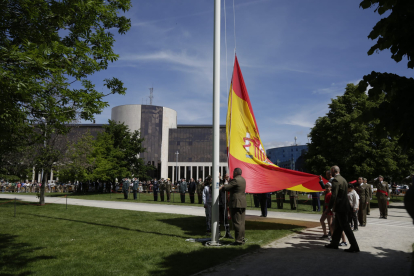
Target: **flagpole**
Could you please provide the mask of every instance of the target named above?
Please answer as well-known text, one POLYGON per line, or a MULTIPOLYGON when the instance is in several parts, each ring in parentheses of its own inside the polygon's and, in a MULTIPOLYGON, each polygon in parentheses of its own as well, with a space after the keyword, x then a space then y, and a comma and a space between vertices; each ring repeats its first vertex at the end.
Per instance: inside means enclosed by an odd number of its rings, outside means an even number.
POLYGON ((210 245, 218 245, 219 235, 218 227, 219 213, 218 199, 219 193, 219 149, 220 127, 220 32, 221 10, 221 0, 214 0, 214 39, 213 62, 213 162, 212 185, 212 210, 211 233, 211 241, 210 245))

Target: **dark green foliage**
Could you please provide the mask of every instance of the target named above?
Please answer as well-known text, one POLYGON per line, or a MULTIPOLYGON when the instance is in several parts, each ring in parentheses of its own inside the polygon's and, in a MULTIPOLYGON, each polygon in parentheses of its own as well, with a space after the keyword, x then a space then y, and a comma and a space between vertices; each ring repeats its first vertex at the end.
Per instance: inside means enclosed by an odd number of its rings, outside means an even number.
POLYGON ((341 174, 349 181, 357 179, 360 175, 369 179, 381 174, 394 179, 399 179, 409 174, 411 162, 414 156, 411 151, 403 151, 398 144, 398 136, 393 136, 388 132, 383 129, 381 135, 376 135, 376 130, 380 120, 374 117, 370 119, 364 117, 364 111, 368 109, 377 108, 384 100, 384 95, 377 97, 376 101, 370 101, 365 93, 352 84, 348 84, 344 95, 332 100, 330 105, 330 110, 327 115, 318 119, 310 134, 312 141, 309 145, 309 150, 306 156, 306 164, 308 169, 311 173, 324 175, 325 171, 334 165, 338 165, 341 170, 341 174))
POLYGON ((380 20, 374 27, 368 37, 373 40, 377 39, 375 45, 370 48, 367 55, 371 55, 377 51, 381 51, 389 48, 392 54, 391 58, 398 62, 402 60, 404 56, 408 59, 407 68, 414 68, 414 60, 413 62, 414 52, 414 1, 410 0, 365 0, 360 3, 360 7, 364 9, 375 7, 374 11, 381 15, 389 14, 380 20))

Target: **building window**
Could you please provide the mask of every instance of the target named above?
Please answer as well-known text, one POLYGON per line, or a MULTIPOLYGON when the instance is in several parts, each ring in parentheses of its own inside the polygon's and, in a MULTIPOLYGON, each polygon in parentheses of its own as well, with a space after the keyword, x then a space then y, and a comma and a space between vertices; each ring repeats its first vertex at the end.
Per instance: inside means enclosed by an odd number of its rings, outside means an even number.
POLYGON ((180 141, 177 141, 177 145, 180 145, 180 141))

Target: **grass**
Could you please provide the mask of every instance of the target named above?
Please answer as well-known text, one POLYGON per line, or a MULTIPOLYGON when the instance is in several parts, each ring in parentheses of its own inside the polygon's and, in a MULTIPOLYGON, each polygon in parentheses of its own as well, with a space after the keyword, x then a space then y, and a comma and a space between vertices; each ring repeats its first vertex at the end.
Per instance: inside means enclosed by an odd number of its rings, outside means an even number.
MULTIPOLYGON (((190 275, 254 250, 274 240, 298 231, 302 228, 294 225, 250 221, 246 221, 246 232, 247 244, 239 247, 230 246, 215 248, 205 247, 200 243, 186 242, 186 238, 204 238, 205 218, 188 216, 95 208, 91 207, 71 206, 66 210, 64 205, 49 204, 45 206, 37 206, 17 201, 16 206, 16 217, 14 217, 14 203, 0 200, 0 275, 190 275)), ((233 240, 223 240, 229 244, 233 240)))
MULTIPOLYGON (((123 194, 119 193, 93 193, 91 192, 86 194, 76 193, 44 193, 48 197, 63 197, 66 195, 69 197, 88 200, 122 201, 137 202, 143 203, 158 204, 181 205, 189 205, 202 206, 198 201, 197 194, 195 197, 195 204, 190 203, 190 199, 188 194, 186 194, 185 203, 181 203, 179 193, 171 193, 171 202, 166 202, 166 195, 164 203, 160 201, 160 197, 158 194, 158 201, 154 201, 153 194, 151 193, 140 193, 137 201, 133 200, 133 196, 131 192, 129 195, 129 199, 125 200, 123 194)), ((283 209, 277 209, 276 195, 272 195, 272 207, 267 211, 302 213, 313 213, 312 200, 308 199, 307 195, 299 195, 298 200, 298 205, 297 210, 291 210, 288 196, 285 196, 285 200, 283 209)), ((255 207, 254 208, 253 195, 247 194, 246 197, 248 210, 261 210, 255 207)), ((404 198, 403 196, 393 196, 390 200, 390 202, 403 202, 404 198)), ((376 197, 374 196, 370 204, 371 208, 378 208, 378 203, 376 197)), ((322 194, 320 198, 322 208, 324 200, 324 196, 322 194)), ((27 193, 27 195, 37 195, 33 193, 27 193)))

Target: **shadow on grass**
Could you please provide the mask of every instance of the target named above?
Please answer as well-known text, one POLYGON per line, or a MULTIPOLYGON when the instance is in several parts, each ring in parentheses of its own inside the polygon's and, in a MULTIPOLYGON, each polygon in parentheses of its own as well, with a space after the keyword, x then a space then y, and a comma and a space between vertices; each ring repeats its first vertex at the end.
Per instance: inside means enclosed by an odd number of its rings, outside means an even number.
MULTIPOLYGON (((21 243, 14 240, 19 236, 16 235, 0 234, 0 246, 1 250, 0 257, 0 275, 16 275, 16 271, 21 270, 35 262, 41 260, 45 260, 56 259, 52 256, 44 256, 46 255, 30 257, 26 256, 34 252, 45 248, 43 247, 33 247, 28 243, 21 243)), ((26 271, 18 274, 19 275, 30 275, 34 272, 30 271, 26 271)))
MULTIPOLYGON (((159 221, 178 227, 187 235, 192 236, 199 236, 204 234, 206 229, 206 222, 205 218, 201 217, 184 217, 186 218, 163 219, 159 219, 159 221)), ((245 226, 245 230, 293 230, 298 229, 299 226, 295 225, 275 223, 270 222, 250 221, 246 221, 245 226)), ((224 232, 223 225, 220 230, 224 232)), ((232 224, 231 219, 229 224, 232 224)))
POLYGON ((176 276, 191 275, 206 269, 212 268, 220 264, 247 253, 260 249, 259 245, 247 245, 243 246, 208 247, 206 247, 198 250, 186 253, 181 252, 170 255, 162 260, 163 261, 157 265, 155 269, 149 271, 149 275, 159 276, 161 275, 176 276), (198 266, 191 265, 191 260, 202 260, 202 262, 197 262, 198 266))
POLYGON ((160 233, 147 231, 125 227, 115 225, 96 223, 94 222, 77 220, 64 218, 46 216, 44 215, 33 214, 25 213, 25 215, 35 216, 38 217, 51 219, 68 221, 98 226, 108 227, 118 229, 129 231, 133 231, 141 233, 158 235, 163 236, 172 237, 176 237, 181 239, 184 238, 188 238, 188 237, 176 235, 160 233))

